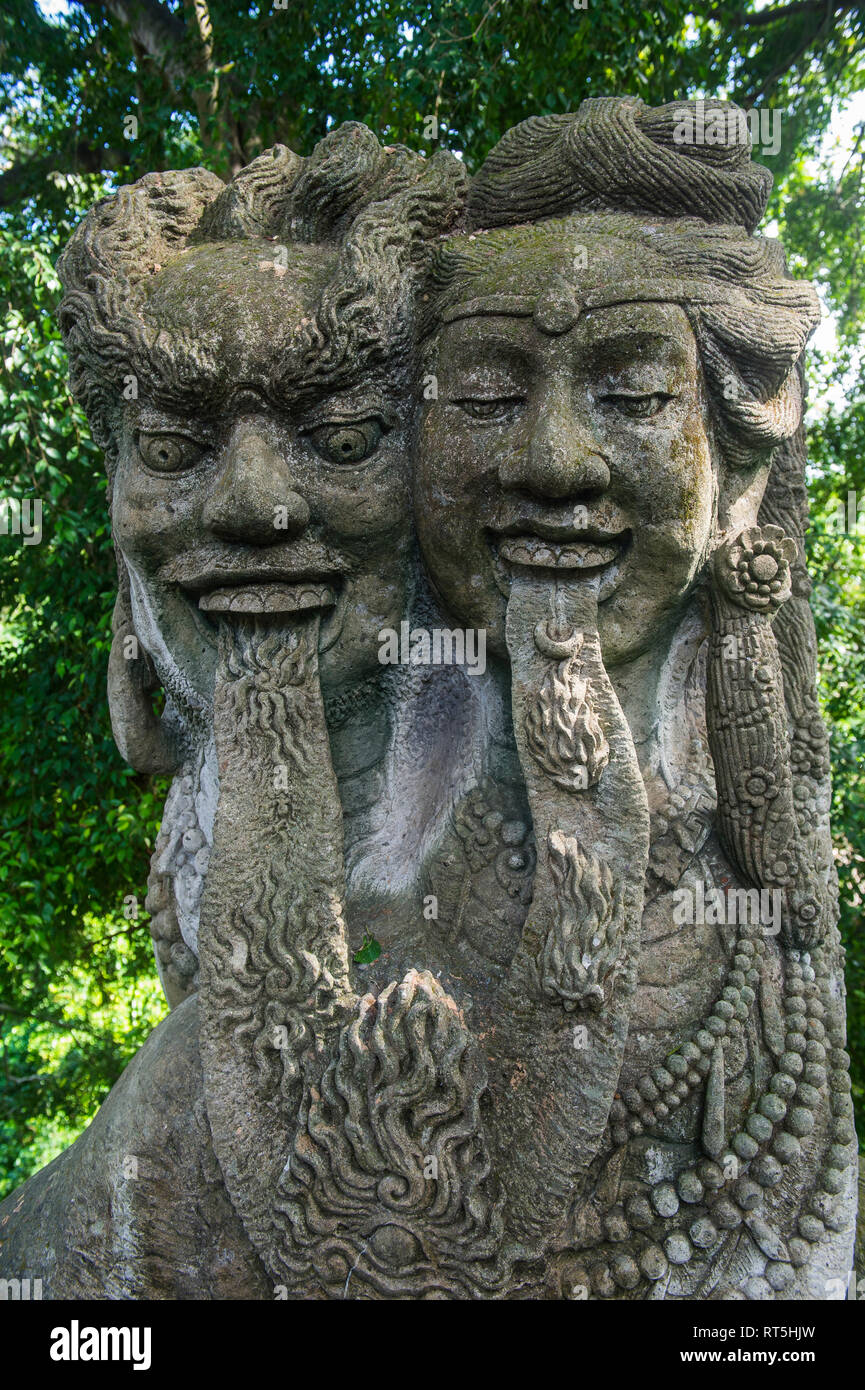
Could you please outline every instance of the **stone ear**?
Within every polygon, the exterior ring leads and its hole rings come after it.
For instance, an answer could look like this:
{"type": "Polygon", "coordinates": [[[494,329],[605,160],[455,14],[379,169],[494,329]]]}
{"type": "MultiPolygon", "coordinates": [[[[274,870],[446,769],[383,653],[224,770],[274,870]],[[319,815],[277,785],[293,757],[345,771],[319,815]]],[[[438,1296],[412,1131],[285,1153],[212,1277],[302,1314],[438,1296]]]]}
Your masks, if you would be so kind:
{"type": "Polygon", "coordinates": [[[160,684],[152,661],[135,634],[125,585],[121,584],[112,619],[113,638],[109,658],[107,687],[113,736],[123,758],[138,772],[157,775],[174,773],[179,764],[178,752],[164,722],[154,712],[152,698],[160,684]]]}
{"type": "Polygon", "coordinates": [[[770,469],[768,463],[763,462],[748,472],[729,466],[722,454],[719,482],[718,513],[719,539],[757,525],[768,482],[770,469]]]}

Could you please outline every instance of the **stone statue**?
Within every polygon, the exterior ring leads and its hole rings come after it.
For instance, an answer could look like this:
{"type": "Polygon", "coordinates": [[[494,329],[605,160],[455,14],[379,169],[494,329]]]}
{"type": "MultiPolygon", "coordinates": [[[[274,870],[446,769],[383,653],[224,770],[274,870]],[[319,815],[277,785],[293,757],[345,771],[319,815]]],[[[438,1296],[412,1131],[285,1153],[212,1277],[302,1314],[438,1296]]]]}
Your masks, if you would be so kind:
{"type": "Polygon", "coordinates": [[[340,127],[305,161],[278,146],[225,185],[202,170],[149,176],[93,209],[64,253],[62,318],[75,389],[107,454],[120,579],[108,686],[116,743],[136,768],[173,774],[147,898],[170,1013],[129,1067],[83,1137],[0,1207],[0,1272],[42,1278],[47,1297],[626,1299],[829,1299],[843,1296],[852,1256],[857,1157],[844,1042],[843,972],[828,821],[828,741],[816,706],[814,629],[806,596],[802,352],[818,318],[814,292],[788,276],[779,244],[754,236],[770,186],[729,106],[706,103],[724,135],[714,146],[681,139],[689,106],[589,100],[573,115],[535,118],[508,132],[470,183],[457,159],[382,147],[363,126],[340,127]]]}

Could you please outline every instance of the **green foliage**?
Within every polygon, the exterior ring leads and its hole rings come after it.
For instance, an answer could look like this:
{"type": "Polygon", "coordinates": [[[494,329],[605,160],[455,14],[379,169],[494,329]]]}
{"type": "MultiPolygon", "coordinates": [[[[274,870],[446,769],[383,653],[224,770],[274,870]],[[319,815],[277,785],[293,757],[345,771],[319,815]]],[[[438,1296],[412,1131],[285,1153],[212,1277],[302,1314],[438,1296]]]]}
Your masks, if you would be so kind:
{"type": "Polygon", "coordinates": [[[0,474],[3,496],[43,501],[42,543],[26,546],[18,535],[0,536],[0,782],[3,810],[0,838],[0,1036],[4,1066],[0,1080],[0,1169],[16,1183],[79,1130],[164,1010],[154,975],[144,913],[135,924],[119,915],[125,897],[145,898],[148,854],[161,809],[159,789],[148,786],[123,765],[114,747],[107,718],[105,676],[113,595],[113,558],[100,457],[65,387],[65,357],[51,313],[59,286],[51,262],[58,248],[44,235],[23,240],[7,230],[0,233],[0,279],[4,286],[0,388],[0,474]]]}
{"type": "Polygon", "coordinates": [[[865,398],[861,393],[843,409],[829,411],[810,433],[811,495],[811,527],[808,539],[809,567],[815,580],[812,601],[817,626],[821,703],[830,731],[833,774],[832,819],[841,894],[841,928],[848,954],[848,1041],[854,1064],[854,1089],[858,1099],[865,1099],[865,643],[862,626],[865,615],[865,398]]]}
{"type": "Polygon", "coordinates": [[[371,963],[379,957],[382,949],[380,944],[375,937],[365,931],[361,946],[353,957],[354,962],[358,964],[366,964],[371,963]]]}
{"type": "Polygon", "coordinates": [[[728,95],[784,113],[772,208],[797,272],[817,280],[840,328],[841,366],[816,365],[811,432],[813,524],[809,541],[822,672],[821,697],[831,728],[835,771],[834,822],[849,959],[851,1045],[857,1091],[865,1084],[865,945],[861,910],[865,885],[865,644],[862,631],[863,536],[833,530],[835,498],[865,497],[865,386],[854,344],[865,314],[863,173],[865,137],[860,131],[843,169],[822,168],[816,157],[833,113],[865,85],[863,7],[841,0],[755,8],[754,0],[720,0],[696,16],[688,3],[588,0],[585,10],[563,0],[436,0],[396,5],[390,0],[290,0],[285,10],[261,3],[101,0],[71,0],[65,13],[47,20],[33,0],[7,0],[0,18],[0,99],[4,108],[0,187],[0,495],[43,501],[43,540],[36,546],[0,534],[0,1186],[13,1187],[78,1134],[165,1008],[155,977],[145,915],[123,916],[124,899],[144,900],[147,866],[165,790],[125,768],[111,741],[104,687],[115,576],[101,461],[65,385],[65,360],[52,315],[58,288],[52,264],[82,211],[103,192],[152,170],[203,164],[225,177],[278,140],[305,154],[326,131],[344,120],[364,120],[383,140],[434,149],[428,118],[437,117],[439,139],[475,166],[505,129],[533,113],[573,110],[584,97],[632,93],[654,104],[694,95],[728,95]]]}
{"type": "Polygon", "coordinates": [[[805,148],[826,125],[832,105],[856,87],[865,19],[859,6],[842,3],[796,5],[792,17],[781,6],[758,12],[737,0],[720,0],[697,15],[687,0],[662,0],[649,6],[632,0],[587,1],[583,10],[572,0],[406,0],[290,0],[285,6],[217,0],[195,8],[210,18],[200,27],[193,6],[176,2],[132,7],[120,0],[73,3],[61,21],[47,21],[33,0],[7,0],[0,24],[6,51],[1,80],[16,109],[11,178],[6,182],[16,197],[36,197],[43,212],[54,216],[66,206],[62,189],[52,185],[53,171],[114,171],[120,181],[156,169],[203,162],[223,176],[279,140],[305,154],[327,129],[346,120],[364,121],[382,138],[424,148],[426,118],[438,117],[447,144],[476,164],[505,129],[531,114],[571,110],[585,97],[632,93],[656,104],[725,88],[746,103],[768,103],[788,109],[785,160],[805,148]],[[126,134],[123,118],[133,115],[139,123],[134,138],[126,134]]]}
{"type": "Polygon", "coordinates": [[[831,357],[816,351],[811,358],[808,420],[810,529],[807,539],[809,567],[813,580],[812,604],[817,628],[819,691],[822,709],[830,731],[833,776],[832,825],[841,894],[841,930],[847,951],[848,1033],[855,1096],[865,1100],[865,358],[858,343],[865,323],[865,258],[861,244],[865,227],[865,122],[857,130],[840,167],[833,168],[799,151],[775,192],[774,209],[793,272],[816,283],[836,322],[838,343],[831,357]]]}

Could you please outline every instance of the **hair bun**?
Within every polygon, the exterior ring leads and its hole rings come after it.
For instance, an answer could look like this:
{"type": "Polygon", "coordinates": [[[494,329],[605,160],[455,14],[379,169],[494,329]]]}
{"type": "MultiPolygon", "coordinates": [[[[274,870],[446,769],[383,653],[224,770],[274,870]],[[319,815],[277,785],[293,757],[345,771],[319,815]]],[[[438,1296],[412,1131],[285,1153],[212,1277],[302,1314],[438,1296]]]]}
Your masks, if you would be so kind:
{"type": "Polygon", "coordinates": [[[586,99],[576,113],[530,118],[506,133],[488,157],[472,182],[468,208],[471,228],[489,228],[589,210],[640,212],[669,217],[693,215],[696,208],[706,221],[739,225],[751,234],[763,215],[772,184],[772,174],[750,160],[751,142],[744,111],[730,103],[718,101],[681,101],[652,109],[636,97],[586,99]]]}

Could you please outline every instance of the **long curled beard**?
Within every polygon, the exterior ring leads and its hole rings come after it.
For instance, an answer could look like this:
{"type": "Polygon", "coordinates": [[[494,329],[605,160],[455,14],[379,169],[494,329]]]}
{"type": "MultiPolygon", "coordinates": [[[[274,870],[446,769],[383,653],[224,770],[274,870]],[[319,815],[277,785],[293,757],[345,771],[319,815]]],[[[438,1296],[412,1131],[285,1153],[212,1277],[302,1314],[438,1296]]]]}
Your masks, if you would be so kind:
{"type": "Polygon", "coordinates": [[[478,1105],[487,1084],[481,1057],[456,1005],[432,976],[412,971],[374,997],[356,998],[350,985],[344,912],[342,820],[336,780],[331,763],[318,672],[318,617],[312,615],[284,627],[263,620],[222,626],[214,711],[220,785],[213,850],[201,914],[201,1048],[209,1119],[229,1195],[278,1290],[295,1297],[466,1297],[500,1286],[501,1201],[492,1184],[478,1105]]]}

